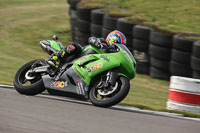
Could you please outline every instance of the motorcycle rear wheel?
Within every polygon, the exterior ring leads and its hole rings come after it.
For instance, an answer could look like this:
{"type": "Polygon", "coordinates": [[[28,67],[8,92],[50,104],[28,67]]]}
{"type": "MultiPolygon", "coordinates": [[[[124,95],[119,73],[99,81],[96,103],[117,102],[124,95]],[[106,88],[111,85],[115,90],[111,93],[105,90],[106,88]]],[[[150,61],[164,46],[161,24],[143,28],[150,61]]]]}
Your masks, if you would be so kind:
{"type": "Polygon", "coordinates": [[[117,89],[113,92],[111,93],[113,94],[107,93],[110,95],[104,96],[101,95],[96,87],[99,83],[100,81],[98,80],[92,87],[89,93],[89,97],[93,105],[101,107],[109,107],[119,103],[120,102],[127,96],[130,89],[130,86],[129,79],[128,79],[125,77],[121,76],[121,78],[120,76],[116,82],[117,86],[117,89]]]}
{"type": "Polygon", "coordinates": [[[25,64],[18,70],[16,74],[13,83],[14,81],[14,86],[17,92],[21,93],[19,94],[30,95],[35,95],[39,94],[45,90],[45,89],[42,78],[41,79],[41,75],[39,75],[35,76],[32,80],[27,80],[25,75],[27,74],[33,64],[34,63],[39,60],[33,60],[35,61],[31,61],[25,64]]]}

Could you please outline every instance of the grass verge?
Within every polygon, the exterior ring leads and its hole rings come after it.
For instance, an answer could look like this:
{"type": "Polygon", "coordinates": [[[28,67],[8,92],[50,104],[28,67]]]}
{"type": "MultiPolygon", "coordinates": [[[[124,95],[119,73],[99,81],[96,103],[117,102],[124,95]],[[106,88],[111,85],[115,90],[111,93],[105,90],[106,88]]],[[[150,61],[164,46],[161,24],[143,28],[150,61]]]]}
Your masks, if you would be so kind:
{"type": "Polygon", "coordinates": [[[200,33],[200,27],[199,23],[200,19],[199,15],[200,7],[200,1],[198,0],[189,0],[185,1],[181,0],[84,0],[80,2],[84,6],[88,6],[92,7],[92,5],[100,5],[104,7],[106,11],[107,12],[112,15],[119,16],[124,16],[129,20],[134,22],[138,22],[139,24],[144,25],[155,27],[163,31],[166,31],[176,33],[186,33],[184,32],[191,33],[200,33]]]}

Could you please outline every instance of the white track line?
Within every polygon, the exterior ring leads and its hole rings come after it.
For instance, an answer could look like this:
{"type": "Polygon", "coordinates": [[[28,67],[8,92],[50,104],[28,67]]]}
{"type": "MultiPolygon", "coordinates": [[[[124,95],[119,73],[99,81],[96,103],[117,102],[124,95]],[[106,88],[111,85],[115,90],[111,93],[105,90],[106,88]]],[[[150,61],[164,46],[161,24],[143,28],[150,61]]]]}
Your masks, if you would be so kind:
{"type": "MultiPolygon", "coordinates": [[[[154,111],[148,110],[144,110],[134,107],[130,106],[118,105],[114,105],[116,106],[112,106],[111,109],[121,110],[126,111],[140,113],[154,115],[167,117],[183,119],[187,120],[191,120],[198,121],[200,122],[200,118],[185,117],[181,114],[172,113],[164,112],[154,111]]],[[[77,100],[72,98],[57,96],[47,95],[49,94],[46,93],[37,95],[39,97],[52,99],[65,101],[70,102],[72,102],[81,104],[92,105],[90,102],[77,100]]],[[[0,88],[6,89],[10,89],[14,90],[14,87],[13,86],[5,85],[0,85],[0,88]]]]}

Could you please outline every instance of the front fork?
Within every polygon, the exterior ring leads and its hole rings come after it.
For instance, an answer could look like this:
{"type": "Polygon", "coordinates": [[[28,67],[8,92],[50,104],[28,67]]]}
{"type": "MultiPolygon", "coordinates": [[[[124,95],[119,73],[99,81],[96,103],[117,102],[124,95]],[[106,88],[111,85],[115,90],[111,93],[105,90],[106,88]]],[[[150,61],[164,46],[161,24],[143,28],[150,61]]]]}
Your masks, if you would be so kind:
{"type": "Polygon", "coordinates": [[[105,82],[101,76],[101,81],[100,82],[97,86],[97,88],[109,88],[111,85],[113,87],[115,85],[116,81],[117,80],[119,75],[118,74],[117,72],[113,71],[109,70],[111,71],[108,71],[107,75],[106,73],[106,80],[105,82]]]}
{"type": "Polygon", "coordinates": [[[47,61],[43,61],[39,60],[40,61],[36,61],[31,67],[31,73],[35,74],[39,74],[44,73],[49,74],[51,76],[55,75],[55,73],[54,75],[55,71],[53,71],[50,65],[45,62],[47,61]]]}

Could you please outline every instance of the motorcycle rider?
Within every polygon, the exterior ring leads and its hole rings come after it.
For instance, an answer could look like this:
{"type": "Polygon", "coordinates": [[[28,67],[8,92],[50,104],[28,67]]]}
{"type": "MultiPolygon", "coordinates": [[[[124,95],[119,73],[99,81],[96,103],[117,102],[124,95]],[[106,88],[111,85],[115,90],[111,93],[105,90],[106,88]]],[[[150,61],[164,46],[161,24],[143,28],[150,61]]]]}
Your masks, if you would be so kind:
{"type": "MultiPolygon", "coordinates": [[[[74,43],[70,45],[69,45],[64,48],[61,43],[56,44],[61,46],[51,46],[49,42],[47,41],[42,41],[41,40],[40,45],[44,51],[46,51],[51,54],[52,54],[50,58],[47,61],[50,65],[55,67],[56,65],[56,61],[60,60],[62,62],[69,62],[76,58],[76,56],[81,54],[82,52],[82,47],[80,44],[76,44],[74,43]]],[[[106,38],[106,40],[103,38],[90,37],[88,40],[88,43],[104,51],[104,52],[111,53],[116,52],[119,50],[114,45],[115,43],[122,44],[126,45],[126,39],[125,35],[122,32],[115,30],[111,32],[110,32],[106,38]]],[[[57,40],[59,39],[55,36],[53,36],[53,40],[57,40]]]]}

